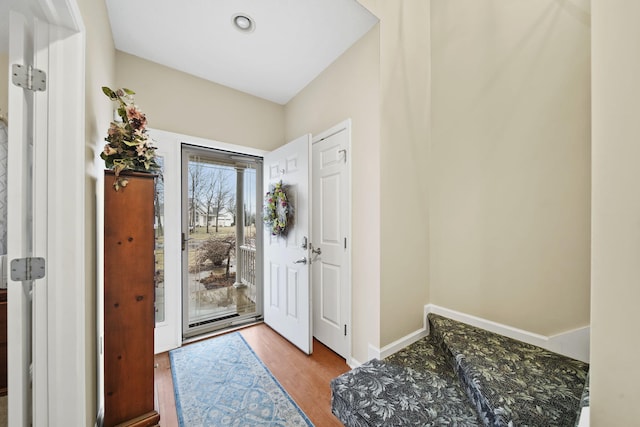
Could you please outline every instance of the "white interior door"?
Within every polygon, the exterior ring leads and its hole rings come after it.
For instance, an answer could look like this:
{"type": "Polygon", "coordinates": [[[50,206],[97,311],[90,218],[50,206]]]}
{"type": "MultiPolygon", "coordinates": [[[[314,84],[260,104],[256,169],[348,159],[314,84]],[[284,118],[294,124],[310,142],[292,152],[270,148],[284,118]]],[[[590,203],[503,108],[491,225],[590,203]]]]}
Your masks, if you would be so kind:
{"type": "Polygon", "coordinates": [[[84,68],[85,40],[81,15],[74,2],[48,2],[37,0],[10,1],[9,26],[9,65],[21,65],[23,70],[31,66],[45,73],[31,72],[17,84],[13,83],[13,72],[9,72],[8,93],[8,134],[7,249],[9,262],[32,257],[46,258],[46,276],[38,279],[33,269],[30,277],[23,268],[16,266],[16,272],[22,273],[12,278],[13,268],[8,273],[8,352],[9,426],[82,425],[86,423],[91,392],[87,390],[86,369],[87,341],[92,334],[85,329],[92,323],[85,321],[87,311],[85,261],[85,194],[87,181],[84,88],[84,68]],[[45,76],[47,88],[39,87],[45,76]]]}
{"type": "Polygon", "coordinates": [[[311,135],[305,135],[264,156],[264,195],[277,182],[282,181],[293,213],[292,219],[286,236],[274,236],[265,226],[264,237],[264,319],[267,324],[307,354],[312,352],[310,279],[307,244],[310,224],[309,199],[309,162],[311,135]]]}
{"type": "MultiPolygon", "coordinates": [[[[19,86],[12,78],[8,90],[10,117],[9,127],[7,188],[8,258],[10,264],[8,278],[8,361],[9,425],[38,425],[46,420],[48,411],[47,404],[47,293],[46,278],[36,279],[31,275],[34,271],[22,267],[35,257],[47,257],[47,223],[46,219],[47,203],[46,187],[47,177],[47,125],[46,121],[47,101],[46,94],[19,86]],[[36,123],[35,116],[44,119],[36,123]]],[[[16,12],[10,11],[10,38],[9,65],[20,65],[21,69],[43,67],[47,65],[46,47],[48,43],[46,25],[16,12]],[[45,48],[37,49],[41,44],[45,48]]]]}
{"type": "Polygon", "coordinates": [[[312,150],[312,244],[313,336],[347,360],[350,355],[350,338],[351,334],[350,321],[350,205],[349,141],[350,135],[348,122],[315,137],[312,150]]]}

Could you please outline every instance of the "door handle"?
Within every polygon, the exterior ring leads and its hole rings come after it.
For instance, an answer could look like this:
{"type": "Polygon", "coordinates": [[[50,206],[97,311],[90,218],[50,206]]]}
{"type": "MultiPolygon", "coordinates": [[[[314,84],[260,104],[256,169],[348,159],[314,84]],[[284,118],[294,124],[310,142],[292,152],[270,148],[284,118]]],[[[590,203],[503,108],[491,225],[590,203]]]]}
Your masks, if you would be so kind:
{"type": "Polygon", "coordinates": [[[312,244],[310,242],[309,246],[312,254],[315,254],[320,255],[321,253],[321,248],[318,248],[320,247],[314,249],[312,244]]]}
{"type": "Polygon", "coordinates": [[[302,257],[302,258],[295,261],[293,262],[296,263],[307,264],[307,259],[306,257],[302,257]]]}
{"type": "Polygon", "coordinates": [[[185,233],[181,233],[181,248],[183,252],[186,248],[186,245],[188,241],[192,240],[192,238],[187,238],[185,233]]]}

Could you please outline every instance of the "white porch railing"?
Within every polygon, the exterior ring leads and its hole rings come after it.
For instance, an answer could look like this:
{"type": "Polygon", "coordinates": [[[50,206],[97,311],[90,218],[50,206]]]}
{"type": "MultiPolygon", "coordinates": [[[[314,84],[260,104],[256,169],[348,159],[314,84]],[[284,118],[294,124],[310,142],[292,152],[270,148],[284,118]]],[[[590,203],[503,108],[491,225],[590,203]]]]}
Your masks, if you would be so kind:
{"type": "Polygon", "coordinates": [[[240,248],[240,256],[242,260],[240,264],[240,271],[236,273],[237,275],[237,281],[247,286],[247,297],[254,302],[256,301],[256,250],[254,247],[242,245],[240,248]]]}

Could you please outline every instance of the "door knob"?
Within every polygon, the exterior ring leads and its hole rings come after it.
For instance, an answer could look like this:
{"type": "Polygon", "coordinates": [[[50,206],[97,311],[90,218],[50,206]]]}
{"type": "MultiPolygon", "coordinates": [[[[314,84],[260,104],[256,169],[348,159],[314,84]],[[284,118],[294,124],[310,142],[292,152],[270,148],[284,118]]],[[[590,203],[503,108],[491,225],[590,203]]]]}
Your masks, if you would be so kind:
{"type": "Polygon", "coordinates": [[[307,264],[307,258],[305,257],[302,258],[295,261],[293,262],[296,263],[307,264]]]}

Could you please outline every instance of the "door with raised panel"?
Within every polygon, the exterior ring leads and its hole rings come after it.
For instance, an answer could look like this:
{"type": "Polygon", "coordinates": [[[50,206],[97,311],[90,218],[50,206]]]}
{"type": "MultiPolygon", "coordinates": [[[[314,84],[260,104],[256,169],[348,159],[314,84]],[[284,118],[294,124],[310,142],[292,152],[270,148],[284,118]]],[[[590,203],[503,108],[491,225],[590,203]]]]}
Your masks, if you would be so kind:
{"type": "Polygon", "coordinates": [[[312,244],[313,330],[314,337],[347,360],[350,353],[350,313],[349,232],[350,220],[349,197],[350,180],[349,171],[349,123],[347,122],[315,137],[312,150],[312,244]]]}
{"type": "Polygon", "coordinates": [[[312,352],[310,281],[307,242],[310,227],[309,196],[309,159],[311,140],[311,135],[305,135],[267,154],[264,158],[264,195],[276,183],[281,181],[285,189],[292,211],[292,217],[286,235],[273,235],[265,226],[264,237],[264,319],[267,324],[307,354],[312,352]]]}

